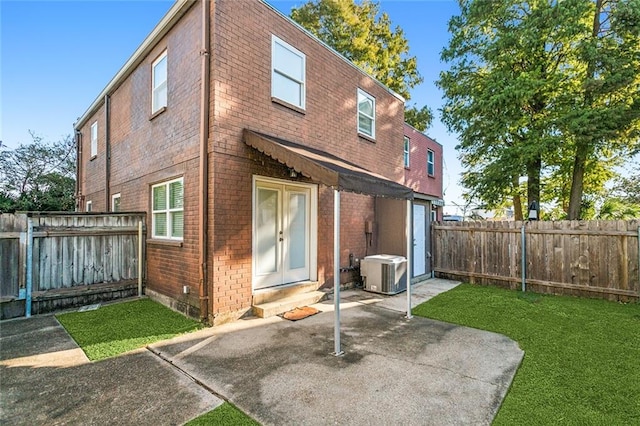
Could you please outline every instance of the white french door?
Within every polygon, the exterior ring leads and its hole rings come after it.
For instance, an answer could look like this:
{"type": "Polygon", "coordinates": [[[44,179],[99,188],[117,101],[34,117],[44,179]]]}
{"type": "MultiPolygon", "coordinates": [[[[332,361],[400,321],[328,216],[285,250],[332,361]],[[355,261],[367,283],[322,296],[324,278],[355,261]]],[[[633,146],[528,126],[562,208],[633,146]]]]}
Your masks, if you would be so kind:
{"type": "Polygon", "coordinates": [[[254,289],[258,289],[311,279],[312,255],[312,227],[312,205],[316,206],[312,199],[313,191],[311,187],[270,180],[255,180],[254,189],[254,214],[253,263],[254,289]]]}
{"type": "Polygon", "coordinates": [[[424,275],[427,271],[427,226],[426,206],[421,204],[413,204],[413,277],[424,275]]]}

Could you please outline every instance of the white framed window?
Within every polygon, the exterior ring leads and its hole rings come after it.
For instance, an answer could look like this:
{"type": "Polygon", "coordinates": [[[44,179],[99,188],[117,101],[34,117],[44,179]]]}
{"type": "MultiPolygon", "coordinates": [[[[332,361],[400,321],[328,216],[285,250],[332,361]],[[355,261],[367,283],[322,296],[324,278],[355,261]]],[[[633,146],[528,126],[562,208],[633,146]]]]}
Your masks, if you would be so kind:
{"type": "Polygon", "coordinates": [[[435,155],[433,151],[428,149],[427,154],[427,171],[429,176],[434,176],[435,174],[435,155]]]}
{"type": "Polygon", "coordinates": [[[96,121],[91,125],[90,134],[90,144],[91,142],[90,151],[90,156],[92,157],[97,156],[98,140],[98,122],[96,121]]]}
{"type": "Polygon", "coordinates": [[[432,222],[436,222],[437,220],[437,207],[433,206],[431,212],[431,220],[432,222]]]}
{"type": "Polygon", "coordinates": [[[403,149],[404,155],[404,166],[405,168],[409,168],[410,164],[410,160],[409,156],[410,152],[410,140],[408,137],[404,136],[404,145],[403,149]]]}
{"type": "Polygon", "coordinates": [[[183,224],[184,220],[183,203],[184,192],[183,189],[183,178],[178,178],[152,186],[152,232],[153,238],[179,240],[183,240],[183,224]]]}
{"type": "Polygon", "coordinates": [[[306,55],[301,52],[272,34],[272,69],[271,96],[294,106],[304,109],[305,105],[306,55]]]}
{"type": "Polygon", "coordinates": [[[92,201],[87,201],[85,205],[85,208],[86,212],[91,212],[92,210],[92,201]]]}
{"type": "Polygon", "coordinates": [[[359,89],[357,91],[358,119],[358,132],[375,139],[375,98],[369,94],[359,89]]]}
{"type": "Polygon", "coordinates": [[[152,63],[152,114],[167,106],[167,52],[165,51],[152,63]]]}
{"type": "Polygon", "coordinates": [[[121,194],[119,193],[112,195],[112,210],[113,212],[117,212],[121,211],[121,203],[120,205],[121,199],[121,194]]]}

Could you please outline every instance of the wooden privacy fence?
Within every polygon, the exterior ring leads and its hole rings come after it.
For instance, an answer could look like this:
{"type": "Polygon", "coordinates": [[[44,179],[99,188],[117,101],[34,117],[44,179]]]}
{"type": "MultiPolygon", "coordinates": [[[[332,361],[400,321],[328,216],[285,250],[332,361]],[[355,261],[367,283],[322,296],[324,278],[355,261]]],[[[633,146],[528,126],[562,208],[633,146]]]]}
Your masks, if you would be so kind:
{"type": "Polygon", "coordinates": [[[524,277],[526,289],[537,292],[607,298],[611,300],[631,301],[640,299],[640,220],[625,221],[570,221],[494,222],[457,222],[433,224],[433,236],[434,270],[439,277],[459,279],[474,283],[491,284],[520,288],[524,277]],[[523,228],[525,242],[523,251],[523,228]]]}
{"type": "Polygon", "coordinates": [[[30,314],[32,307],[35,314],[71,306],[133,295],[141,291],[143,264],[139,259],[144,259],[144,231],[145,213],[29,213],[0,214],[0,298],[3,318],[30,314]]]}

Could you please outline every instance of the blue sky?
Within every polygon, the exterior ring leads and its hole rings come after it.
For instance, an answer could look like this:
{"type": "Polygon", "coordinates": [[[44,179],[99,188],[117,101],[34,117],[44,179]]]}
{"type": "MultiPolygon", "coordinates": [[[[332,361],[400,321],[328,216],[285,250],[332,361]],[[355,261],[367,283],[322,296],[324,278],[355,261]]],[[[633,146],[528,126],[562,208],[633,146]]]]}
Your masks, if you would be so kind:
{"type": "MultiPolygon", "coordinates": [[[[29,129],[49,141],[58,140],[73,132],[73,124],[83,113],[173,4],[170,0],[60,1],[26,1],[0,0],[0,140],[11,149],[31,141],[29,129]]],[[[454,147],[457,143],[455,136],[449,134],[439,120],[437,110],[442,104],[441,94],[434,83],[444,66],[439,59],[440,52],[448,40],[447,24],[450,17],[460,12],[454,0],[380,0],[381,9],[389,15],[393,25],[403,29],[410,45],[411,54],[418,58],[418,65],[425,82],[413,89],[409,104],[428,105],[436,114],[436,120],[427,133],[444,146],[445,157],[444,180],[446,206],[445,213],[456,213],[455,203],[462,204],[458,180],[461,169],[454,147]]],[[[292,6],[304,4],[304,1],[267,0],[287,16],[292,6]]]]}

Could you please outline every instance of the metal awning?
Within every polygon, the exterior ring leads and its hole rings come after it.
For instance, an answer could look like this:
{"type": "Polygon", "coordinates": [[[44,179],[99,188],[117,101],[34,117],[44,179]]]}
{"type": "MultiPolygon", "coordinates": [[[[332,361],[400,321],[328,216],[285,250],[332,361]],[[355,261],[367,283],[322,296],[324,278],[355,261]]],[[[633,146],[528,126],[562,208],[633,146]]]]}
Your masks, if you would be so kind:
{"type": "Polygon", "coordinates": [[[379,197],[388,197],[406,200],[406,219],[405,235],[407,246],[407,307],[406,318],[411,318],[411,287],[410,280],[412,239],[411,234],[411,205],[413,197],[413,190],[354,164],[323,151],[250,130],[244,128],[243,135],[245,143],[277,161],[317,182],[333,188],[334,192],[333,214],[334,228],[334,235],[333,242],[334,246],[333,267],[334,289],[334,355],[339,356],[343,354],[340,341],[340,237],[340,191],[352,192],[379,197]]]}
{"type": "Polygon", "coordinates": [[[413,190],[405,186],[390,180],[383,176],[372,172],[350,162],[323,151],[275,137],[245,129],[243,135],[245,143],[281,163],[316,182],[323,184],[339,191],[353,192],[372,196],[387,197],[401,199],[413,199],[413,190]]]}

